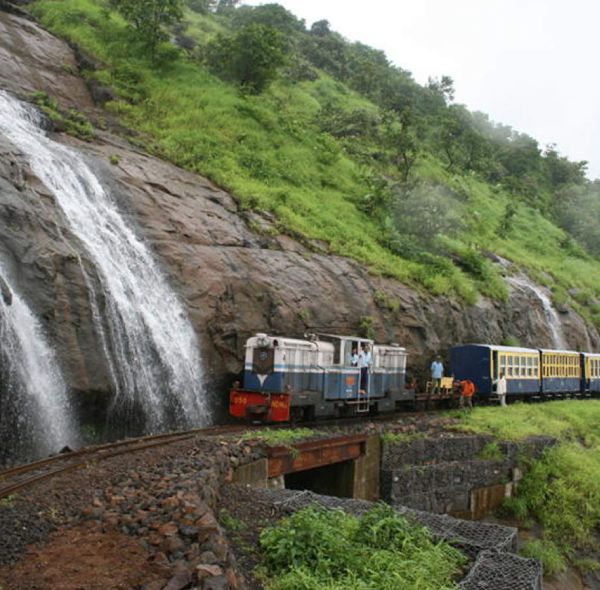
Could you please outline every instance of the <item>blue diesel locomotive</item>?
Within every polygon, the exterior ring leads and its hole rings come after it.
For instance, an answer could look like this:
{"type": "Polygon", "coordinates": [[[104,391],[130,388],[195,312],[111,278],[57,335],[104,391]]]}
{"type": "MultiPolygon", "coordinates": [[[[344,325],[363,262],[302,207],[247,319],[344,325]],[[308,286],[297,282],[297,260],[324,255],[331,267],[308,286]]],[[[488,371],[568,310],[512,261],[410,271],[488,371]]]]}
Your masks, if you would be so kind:
{"type": "Polygon", "coordinates": [[[412,399],[414,394],[405,390],[406,349],[394,344],[381,345],[365,338],[332,335],[328,334],[310,335],[305,340],[271,336],[262,333],[248,339],[246,346],[243,385],[236,382],[230,392],[229,405],[230,415],[240,418],[276,422],[294,419],[311,419],[315,417],[348,415],[366,413],[372,410],[389,411],[396,409],[397,402],[412,399]],[[364,344],[371,350],[371,360],[366,381],[361,389],[361,371],[353,362],[353,351],[359,351],[364,344]]]}

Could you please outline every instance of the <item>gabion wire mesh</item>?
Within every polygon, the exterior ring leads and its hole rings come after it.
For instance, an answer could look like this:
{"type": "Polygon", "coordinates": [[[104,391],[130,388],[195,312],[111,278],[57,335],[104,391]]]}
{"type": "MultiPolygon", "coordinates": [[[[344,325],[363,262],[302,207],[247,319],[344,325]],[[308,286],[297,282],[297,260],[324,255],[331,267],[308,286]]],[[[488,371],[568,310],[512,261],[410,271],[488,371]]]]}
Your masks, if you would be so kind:
{"type": "Polygon", "coordinates": [[[460,590],[542,590],[542,584],[543,572],[541,563],[537,560],[523,558],[513,554],[494,550],[487,550],[481,552],[469,573],[459,586],[460,590]]]}
{"type": "Polygon", "coordinates": [[[464,520],[448,516],[420,511],[400,506],[394,505],[395,509],[409,518],[428,528],[436,538],[447,541],[463,550],[469,557],[474,558],[483,550],[492,549],[503,551],[515,551],[517,541],[517,528],[481,522],[464,520]]]}
{"type": "MultiPolygon", "coordinates": [[[[472,568],[458,587],[462,590],[542,590],[542,566],[538,560],[521,558],[509,552],[516,550],[517,529],[495,524],[463,520],[444,515],[430,513],[394,505],[397,511],[411,520],[426,527],[436,539],[446,541],[462,550],[474,561],[472,568]]],[[[252,494],[258,493],[261,501],[267,501],[282,516],[292,513],[308,506],[316,504],[333,509],[341,509],[351,514],[360,515],[367,511],[374,504],[366,501],[320,495],[309,491],[253,489],[252,494]]]]}

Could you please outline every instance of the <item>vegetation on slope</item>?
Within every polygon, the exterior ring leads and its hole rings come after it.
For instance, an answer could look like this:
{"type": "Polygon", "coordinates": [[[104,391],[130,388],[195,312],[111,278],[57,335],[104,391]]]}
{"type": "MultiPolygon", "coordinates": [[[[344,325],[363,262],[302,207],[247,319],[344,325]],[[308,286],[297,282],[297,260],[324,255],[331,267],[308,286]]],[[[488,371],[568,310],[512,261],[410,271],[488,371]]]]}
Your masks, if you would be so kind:
{"type": "Polygon", "coordinates": [[[36,0],[31,9],[48,28],[82,47],[101,63],[88,77],[113,89],[116,98],[105,105],[140,135],[135,139],[152,152],[209,177],[235,195],[242,207],[273,212],[278,222],[273,231],[289,233],[313,245],[319,239],[331,252],[355,258],[377,272],[473,303],[480,292],[502,300],[507,294],[497,266],[490,263],[489,252],[501,255],[552,287],[557,302],[569,301],[600,325],[600,307],[595,302],[600,289],[595,233],[582,224],[587,217],[574,213],[595,203],[588,195],[598,188],[584,180],[585,164],[562,158],[553,146],[542,150],[535,140],[452,102],[452,79],[433,80],[425,87],[416,84],[409,73],[390,64],[383,53],[359,43],[348,43],[322,20],[309,27],[280,6],[236,7],[236,1],[169,0],[183,8],[181,21],[159,29],[170,34],[171,41],[148,39],[128,11],[139,0],[36,0]],[[566,215],[564,202],[577,205],[566,215]]]}
{"type": "Polygon", "coordinates": [[[389,590],[401,588],[407,590],[449,590],[456,587],[454,582],[466,560],[460,552],[443,542],[435,543],[426,529],[409,523],[389,506],[377,505],[360,518],[335,510],[312,507],[302,510],[283,520],[278,526],[266,529],[260,534],[267,580],[266,587],[270,590],[389,590]]]}
{"type": "Polygon", "coordinates": [[[523,522],[534,519],[543,526],[543,538],[526,545],[525,554],[542,559],[546,572],[553,573],[564,568],[568,560],[585,569],[598,568],[600,564],[586,556],[600,551],[598,532],[600,525],[600,433],[597,428],[600,421],[600,401],[558,401],[541,405],[514,404],[505,408],[479,408],[463,419],[465,428],[470,431],[493,434],[503,440],[522,440],[528,436],[541,435],[556,437],[560,442],[545,453],[542,459],[530,465],[515,497],[506,502],[507,509],[523,522]]]}

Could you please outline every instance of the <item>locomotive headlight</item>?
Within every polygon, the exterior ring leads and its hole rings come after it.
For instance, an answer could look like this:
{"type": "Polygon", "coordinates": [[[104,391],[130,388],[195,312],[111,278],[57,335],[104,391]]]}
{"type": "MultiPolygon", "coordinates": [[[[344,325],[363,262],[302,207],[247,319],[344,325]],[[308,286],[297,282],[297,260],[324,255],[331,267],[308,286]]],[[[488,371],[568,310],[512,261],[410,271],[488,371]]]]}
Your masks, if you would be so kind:
{"type": "Polygon", "coordinates": [[[267,335],[262,333],[260,333],[256,335],[258,348],[259,347],[267,347],[269,344],[269,339],[267,335]]]}

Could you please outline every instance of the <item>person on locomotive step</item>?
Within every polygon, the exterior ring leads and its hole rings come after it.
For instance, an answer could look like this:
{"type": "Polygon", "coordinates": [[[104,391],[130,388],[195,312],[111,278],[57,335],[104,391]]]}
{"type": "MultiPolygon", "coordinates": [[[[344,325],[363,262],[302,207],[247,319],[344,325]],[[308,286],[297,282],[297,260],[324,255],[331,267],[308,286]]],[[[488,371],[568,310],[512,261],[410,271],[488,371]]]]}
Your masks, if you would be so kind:
{"type": "Polygon", "coordinates": [[[361,351],[358,356],[358,366],[360,369],[361,374],[360,377],[360,393],[366,393],[368,388],[369,368],[372,363],[372,357],[369,345],[365,343],[361,346],[361,351]]]}
{"type": "Polygon", "coordinates": [[[507,381],[504,372],[500,370],[499,377],[496,381],[495,379],[496,388],[496,392],[499,398],[501,407],[506,407],[507,381]]]}
{"type": "Polygon", "coordinates": [[[473,406],[472,399],[475,392],[475,385],[470,379],[460,380],[460,389],[461,395],[459,401],[459,408],[461,409],[465,408],[465,406],[472,410],[473,406]]]}
{"type": "Polygon", "coordinates": [[[431,365],[431,379],[432,383],[431,392],[432,394],[439,393],[441,388],[441,380],[444,374],[444,367],[439,356],[436,356],[434,360],[431,365]]]}
{"type": "Polygon", "coordinates": [[[351,360],[351,366],[356,367],[358,366],[359,357],[357,349],[357,347],[353,347],[352,349],[351,360]]]}

